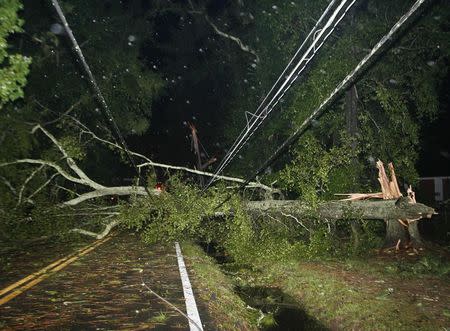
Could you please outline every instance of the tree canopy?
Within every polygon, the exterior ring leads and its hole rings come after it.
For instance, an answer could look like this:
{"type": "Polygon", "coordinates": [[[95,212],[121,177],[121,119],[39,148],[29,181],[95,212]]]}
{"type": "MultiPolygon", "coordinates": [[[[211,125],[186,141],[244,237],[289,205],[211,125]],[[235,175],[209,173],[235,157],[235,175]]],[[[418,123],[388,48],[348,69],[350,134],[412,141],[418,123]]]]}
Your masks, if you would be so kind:
{"type": "Polygon", "coordinates": [[[23,21],[18,17],[18,12],[23,6],[19,0],[7,0],[2,3],[0,7],[0,108],[3,108],[7,102],[14,101],[24,96],[23,89],[27,81],[27,76],[31,59],[20,54],[15,54],[9,50],[10,46],[8,39],[14,33],[22,32],[23,21]]]}
{"type": "MultiPolygon", "coordinates": [[[[253,112],[327,5],[327,1],[296,1],[276,3],[269,1],[120,1],[91,2],[70,0],[62,1],[63,10],[120,129],[133,150],[153,160],[194,167],[187,123],[194,123],[209,157],[221,158],[245,124],[245,112],[253,112]]],[[[442,92],[448,79],[449,33],[449,4],[440,0],[420,12],[412,25],[328,111],[287,154],[264,175],[263,182],[272,183],[288,195],[314,202],[332,197],[334,193],[377,188],[374,164],[377,159],[394,160],[402,183],[409,184],[418,180],[417,163],[420,154],[422,133],[425,127],[440,118],[446,107],[442,92]]],[[[1,163],[7,163],[18,159],[35,158],[61,164],[60,150],[43,130],[31,130],[39,124],[55,137],[68,155],[96,180],[110,185],[129,184],[135,174],[121,150],[100,140],[116,143],[95,97],[62,26],[49,3],[45,1],[24,0],[8,0],[0,6],[0,41],[1,163]]],[[[261,164],[310,114],[411,5],[411,1],[386,1],[357,2],[316,55],[307,70],[284,98],[268,121],[228,169],[230,174],[244,178],[261,164]]],[[[52,168],[21,164],[0,168],[1,194],[5,196],[3,208],[17,200],[17,188],[25,182],[30,194],[52,178],[60,188],[67,184],[66,179],[54,176],[52,168]],[[37,171],[29,180],[30,172],[37,171]]],[[[70,183],[64,192],[47,187],[35,195],[53,203],[78,188],[70,183]]]]}

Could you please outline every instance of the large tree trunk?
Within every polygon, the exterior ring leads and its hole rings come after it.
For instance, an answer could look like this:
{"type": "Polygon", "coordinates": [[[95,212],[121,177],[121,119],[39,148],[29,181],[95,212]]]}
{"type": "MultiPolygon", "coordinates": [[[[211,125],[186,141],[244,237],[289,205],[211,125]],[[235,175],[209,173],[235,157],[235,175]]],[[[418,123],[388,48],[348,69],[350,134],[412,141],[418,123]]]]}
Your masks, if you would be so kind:
{"type": "Polygon", "coordinates": [[[335,201],[325,202],[318,205],[317,209],[312,211],[308,204],[297,201],[277,200],[255,201],[247,202],[246,207],[247,211],[252,215],[259,216],[267,214],[277,218],[289,217],[299,219],[309,219],[312,212],[320,218],[329,220],[348,219],[352,228],[353,238],[356,248],[359,244],[360,238],[360,229],[354,221],[358,219],[373,220],[386,220],[386,234],[384,247],[392,247],[399,244],[403,246],[407,244],[410,238],[413,245],[421,245],[421,240],[420,235],[417,225],[418,220],[425,218],[430,218],[435,213],[434,209],[423,204],[419,203],[399,203],[400,199],[392,199],[388,200],[377,200],[335,201]],[[397,220],[409,220],[416,220],[409,223],[409,228],[403,225],[397,220]]]}
{"type": "MultiPolygon", "coordinates": [[[[335,219],[365,219],[369,220],[408,219],[415,219],[430,218],[435,213],[434,209],[425,205],[420,203],[412,204],[398,204],[395,198],[390,200],[337,201],[332,201],[320,203],[314,213],[320,218],[332,220],[335,219]]],[[[263,201],[248,201],[245,208],[252,214],[269,213],[275,216],[285,214],[289,214],[301,218],[311,214],[311,209],[307,203],[294,200],[267,200],[263,201]]]]}

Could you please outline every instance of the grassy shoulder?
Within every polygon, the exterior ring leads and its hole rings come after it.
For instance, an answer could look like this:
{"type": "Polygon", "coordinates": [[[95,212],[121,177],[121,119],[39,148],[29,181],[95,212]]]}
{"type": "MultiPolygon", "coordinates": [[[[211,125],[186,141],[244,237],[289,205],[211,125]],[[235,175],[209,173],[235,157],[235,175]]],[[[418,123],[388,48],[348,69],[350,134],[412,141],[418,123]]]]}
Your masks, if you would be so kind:
{"type": "Polygon", "coordinates": [[[205,305],[214,326],[217,330],[231,331],[234,330],[258,330],[255,326],[257,316],[254,311],[250,310],[238,295],[234,291],[231,280],[225,275],[221,271],[219,267],[214,260],[205,254],[200,247],[192,243],[185,242],[181,245],[185,259],[190,271],[190,277],[194,287],[196,295],[201,303],[205,305]]]}
{"type": "MultiPolygon", "coordinates": [[[[372,262],[368,258],[365,263],[368,267],[357,270],[346,267],[345,263],[336,261],[316,262],[278,262],[259,265],[257,272],[244,269],[239,271],[239,277],[251,282],[253,286],[270,286],[278,288],[287,295],[295,299],[308,315],[313,316],[329,329],[376,330],[436,330],[448,328],[450,324],[450,315],[449,304],[450,290],[447,276],[442,277],[426,276],[415,278],[405,277],[401,274],[384,273],[380,272],[380,261],[377,261],[376,268],[369,267],[372,262]],[[369,273],[371,269],[379,269],[377,273],[369,273]]],[[[392,263],[384,262],[386,269],[392,263]]]]}

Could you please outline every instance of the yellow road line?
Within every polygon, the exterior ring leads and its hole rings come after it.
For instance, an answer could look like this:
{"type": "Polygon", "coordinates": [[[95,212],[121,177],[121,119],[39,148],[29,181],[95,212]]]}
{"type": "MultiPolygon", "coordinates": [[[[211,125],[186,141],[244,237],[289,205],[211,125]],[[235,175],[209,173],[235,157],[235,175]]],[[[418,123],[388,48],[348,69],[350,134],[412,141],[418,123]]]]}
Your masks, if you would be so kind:
{"type": "Polygon", "coordinates": [[[40,270],[25,277],[20,280],[1,290],[0,291],[0,296],[2,296],[8,292],[21,285],[27,282],[48,271],[66,260],[75,255],[94,245],[97,241],[80,249],[76,252],[66,256],[54,262],[40,270]]]}
{"type": "Polygon", "coordinates": [[[39,283],[50,276],[54,273],[62,269],[75,261],[79,258],[85,255],[100,245],[111,239],[111,237],[107,237],[103,239],[98,240],[90,245],[84,247],[76,252],[56,261],[44,268],[24,278],[0,291],[0,295],[3,295],[13,290],[14,291],[0,299],[0,306],[6,303],[12,299],[19,295],[28,289],[39,283]],[[27,282],[27,284],[21,285],[27,282]]]}

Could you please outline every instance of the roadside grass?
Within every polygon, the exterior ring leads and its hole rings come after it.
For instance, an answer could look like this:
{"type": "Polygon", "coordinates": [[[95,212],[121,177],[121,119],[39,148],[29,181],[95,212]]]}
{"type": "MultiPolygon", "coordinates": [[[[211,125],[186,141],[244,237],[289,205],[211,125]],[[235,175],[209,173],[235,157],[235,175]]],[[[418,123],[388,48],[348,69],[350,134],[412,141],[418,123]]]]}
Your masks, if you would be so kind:
{"type": "MultiPolygon", "coordinates": [[[[449,297],[445,296],[450,292],[446,279],[434,279],[433,286],[427,283],[428,278],[421,278],[417,281],[406,279],[401,275],[383,272],[382,264],[378,263],[375,267],[368,267],[355,271],[357,263],[353,266],[351,271],[346,271],[344,263],[306,262],[291,261],[267,263],[258,267],[258,272],[248,269],[241,269],[237,274],[239,279],[244,282],[251,282],[253,286],[268,286],[277,287],[287,295],[293,297],[307,314],[314,317],[330,329],[357,330],[444,330],[450,326],[450,320],[448,311],[449,297]],[[444,287],[433,292],[425,289],[428,285],[432,287],[444,287]],[[439,298],[431,294],[440,293],[440,290],[447,290],[439,298]],[[379,270],[375,273],[366,273],[371,268],[379,270]]],[[[385,269],[389,264],[385,261],[384,265],[385,269]]],[[[366,260],[366,265],[370,265],[370,261],[366,260]]]]}
{"type": "Polygon", "coordinates": [[[168,319],[168,315],[166,313],[162,312],[159,313],[151,318],[150,321],[150,322],[158,324],[164,324],[168,319]]]}
{"type": "Polygon", "coordinates": [[[231,331],[235,330],[243,331],[250,330],[257,330],[256,321],[259,315],[258,313],[247,308],[246,304],[242,300],[234,291],[233,285],[231,281],[227,276],[223,274],[216,262],[210,257],[205,254],[201,248],[192,243],[182,243],[182,248],[187,264],[190,268],[191,280],[195,289],[199,302],[203,302],[207,307],[208,313],[214,325],[217,330],[231,331]]]}
{"type": "Polygon", "coordinates": [[[345,268],[349,270],[365,271],[371,274],[386,275],[386,274],[398,277],[409,278],[425,277],[432,276],[450,280],[450,261],[448,257],[438,255],[431,253],[423,253],[423,254],[412,256],[403,256],[399,255],[387,256],[380,258],[371,258],[369,263],[367,263],[367,259],[355,258],[345,260],[345,268]]]}
{"type": "MultiPolygon", "coordinates": [[[[186,242],[183,247],[187,260],[193,271],[193,282],[200,291],[199,296],[203,302],[209,302],[208,311],[220,330],[256,330],[258,312],[247,309],[241,298],[235,293],[236,287],[260,287],[278,289],[288,297],[293,298],[300,309],[327,328],[334,330],[443,330],[450,326],[450,310],[449,263],[447,257],[425,252],[415,256],[398,254],[372,255],[364,257],[322,258],[315,260],[300,260],[295,258],[274,260],[255,259],[252,265],[247,264],[231,263],[219,265],[196,245],[186,242]],[[247,320],[247,324],[240,323],[247,320]]],[[[260,320],[259,326],[263,326],[260,320]]]]}

